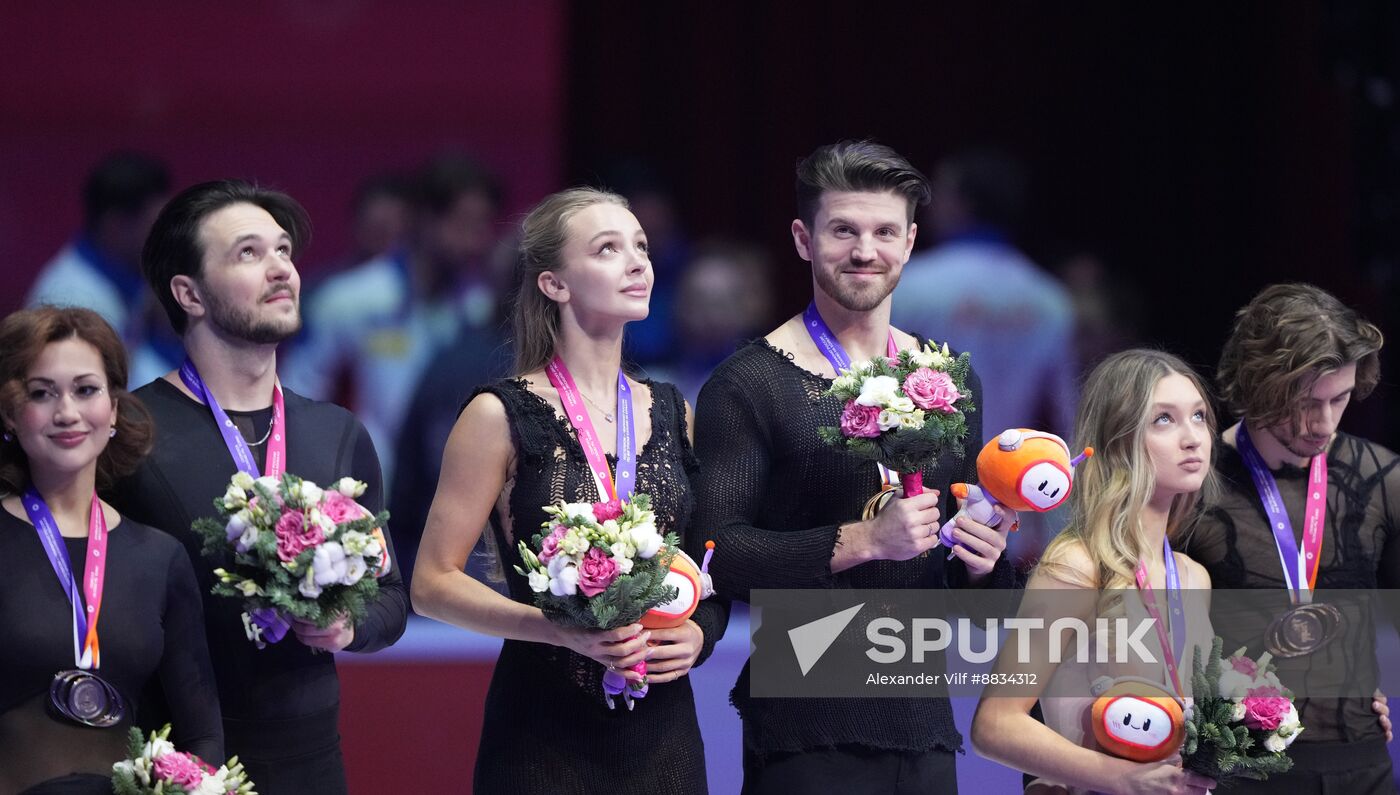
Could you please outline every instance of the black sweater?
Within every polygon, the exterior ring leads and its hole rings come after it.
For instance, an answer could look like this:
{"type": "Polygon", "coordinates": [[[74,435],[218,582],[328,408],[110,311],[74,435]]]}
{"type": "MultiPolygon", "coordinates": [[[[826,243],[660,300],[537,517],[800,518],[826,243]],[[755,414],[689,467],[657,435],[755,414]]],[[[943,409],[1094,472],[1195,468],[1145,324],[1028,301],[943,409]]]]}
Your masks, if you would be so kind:
{"type": "MultiPolygon", "coordinates": [[[[836,398],[822,396],[832,381],[798,367],[786,354],[759,340],[742,347],[717,368],[700,393],[696,419],[696,451],[703,465],[697,488],[698,508],[695,522],[717,541],[710,570],[720,595],[747,601],[751,589],[836,588],[941,588],[965,585],[968,573],[960,561],[946,561],[946,554],[932,554],[905,561],[872,561],[835,574],[830,569],[841,525],[859,520],[865,500],[880,488],[876,465],[827,445],[818,438],[817,427],[838,425],[842,406],[836,398]]],[[[947,698],[898,699],[890,698],[750,698],[747,664],[731,696],[744,721],[746,748],[759,755],[842,745],[906,751],[959,750],[962,744],[947,698]]],[[[948,455],[923,469],[924,485],[944,494],[943,516],[950,516],[957,509],[948,487],[953,482],[976,482],[975,459],[981,444],[981,414],[971,411],[963,457],[948,455]]],[[[1014,570],[1003,556],[986,583],[989,588],[1015,585],[1014,570]]],[[[975,373],[969,372],[967,385],[975,403],[980,403],[981,385],[975,373]]]]}
{"type": "MultiPolygon", "coordinates": [[[[216,765],[223,762],[223,733],[194,575],[189,562],[180,546],[164,534],[126,518],[110,529],[99,630],[102,663],[97,673],[116,688],[128,706],[127,720],[110,729],[82,729],[82,733],[115,733],[124,737],[147,683],[155,677],[171,688],[170,711],[174,730],[172,738],[181,750],[191,752],[216,765]]],[[[4,561],[5,575],[0,578],[0,623],[6,639],[0,645],[0,715],[47,701],[47,691],[56,672],[75,668],[71,606],[33,526],[0,508],[0,561],[4,561]]],[[[82,576],[88,538],[63,538],[73,572],[82,576]]],[[[39,757],[55,759],[74,749],[39,749],[39,757]]],[[[23,746],[19,738],[11,738],[17,748],[23,746]]]]}
{"type": "MultiPolygon", "coordinates": [[[[335,738],[339,688],[333,655],[314,651],[298,642],[293,634],[260,650],[244,635],[241,600],[210,595],[215,565],[201,554],[202,538],[189,529],[196,518],[217,515],[213,501],[223,494],[236,468],[209,409],[161,378],[135,392],[156,421],[156,446],[135,474],[118,485],[108,499],[125,513],[172,535],[183,543],[195,567],[204,604],[205,622],[222,706],[229,753],[250,759],[296,755],[297,748],[314,749],[335,738]]],[[[342,476],[351,476],[369,485],[359,502],[374,513],[383,508],[383,494],[378,460],[368,433],[351,413],[335,405],[311,401],[285,389],[288,472],[326,486],[342,476]]],[[[380,592],[365,621],[355,626],[355,636],[347,651],[372,652],[394,643],[405,629],[409,597],[396,565],[380,581],[380,592]]],[[[227,412],[248,438],[259,439],[270,421],[271,408],[255,412],[227,412]]],[[[252,448],[256,461],[264,462],[265,444],[252,448]]]]}

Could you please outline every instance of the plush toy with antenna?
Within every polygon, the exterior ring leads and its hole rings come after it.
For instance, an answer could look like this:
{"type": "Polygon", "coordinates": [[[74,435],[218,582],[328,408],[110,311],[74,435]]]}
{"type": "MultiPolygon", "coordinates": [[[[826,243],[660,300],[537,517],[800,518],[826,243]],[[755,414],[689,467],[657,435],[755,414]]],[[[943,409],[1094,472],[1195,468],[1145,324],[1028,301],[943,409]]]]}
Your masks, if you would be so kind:
{"type": "Polygon", "coordinates": [[[1090,446],[1072,458],[1069,446],[1058,436],[1045,432],[1022,428],[1005,430],[985,445],[977,459],[979,484],[953,483],[950,490],[962,503],[959,512],[941,527],[939,535],[942,543],[950,549],[955,543],[952,533],[957,516],[967,515],[975,521],[990,527],[998,527],[1003,517],[993,509],[999,504],[1016,511],[1048,512],[1062,505],[1071,491],[1075,468],[1094,453],[1090,446]]]}

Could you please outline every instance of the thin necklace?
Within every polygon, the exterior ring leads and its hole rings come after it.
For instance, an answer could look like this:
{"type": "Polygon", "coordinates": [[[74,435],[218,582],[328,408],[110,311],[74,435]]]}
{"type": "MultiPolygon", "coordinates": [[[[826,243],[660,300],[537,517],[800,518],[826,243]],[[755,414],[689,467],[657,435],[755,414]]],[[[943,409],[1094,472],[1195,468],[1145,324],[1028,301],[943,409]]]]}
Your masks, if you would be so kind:
{"type": "Polygon", "coordinates": [[[600,406],[595,402],[585,393],[579,388],[579,394],[581,394],[586,401],[596,409],[603,413],[605,421],[612,424],[615,421],[614,414],[600,406]]]}
{"type": "Polygon", "coordinates": [[[275,419],[275,416],[270,419],[267,431],[259,441],[248,443],[250,447],[260,446],[266,442],[270,436],[275,419]]]}

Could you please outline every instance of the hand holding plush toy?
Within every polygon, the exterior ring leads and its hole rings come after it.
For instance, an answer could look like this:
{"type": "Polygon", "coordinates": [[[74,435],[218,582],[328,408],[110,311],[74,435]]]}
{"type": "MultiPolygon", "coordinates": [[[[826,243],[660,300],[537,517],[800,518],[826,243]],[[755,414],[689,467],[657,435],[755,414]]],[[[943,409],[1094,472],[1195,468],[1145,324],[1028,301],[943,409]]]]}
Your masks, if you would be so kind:
{"type": "Polygon", "coordinates": [[[959,512],[941,527],[940,536],[944,546],[953,547],[952,530],[957,516],[966,515],[975,521],[990,527],[997,527],[1003,518],[992,507],[999,504],[1016,511],[1047,512],[1061,505],[1068,497],[1072,487],[1074,467],[1093,454],[1093,449],[1086,447],[1081,454],[1071,459],[1068,445],[1059,437],[1050,433],[1023,428],[1006,430],[985,445],[976,460],[980,485],[953,483],[950,490],[962,503],[959,512]]]}

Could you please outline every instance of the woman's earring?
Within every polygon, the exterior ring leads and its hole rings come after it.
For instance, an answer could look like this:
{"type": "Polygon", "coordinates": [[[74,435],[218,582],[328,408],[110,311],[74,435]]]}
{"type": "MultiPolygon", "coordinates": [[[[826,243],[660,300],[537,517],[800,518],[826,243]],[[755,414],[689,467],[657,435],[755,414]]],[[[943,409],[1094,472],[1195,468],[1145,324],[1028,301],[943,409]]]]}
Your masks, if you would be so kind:
{"type": "Polygon", "coordinates": [[[109,429],[109,437],[115,437],[117,430],[115,425],[109,429]]]}
{"type": "Polygon", "coordinates": [[[3,432],[3,440],[6,442],[10,442],[14,440],[13,435],[9,431],[3,432]]]}

